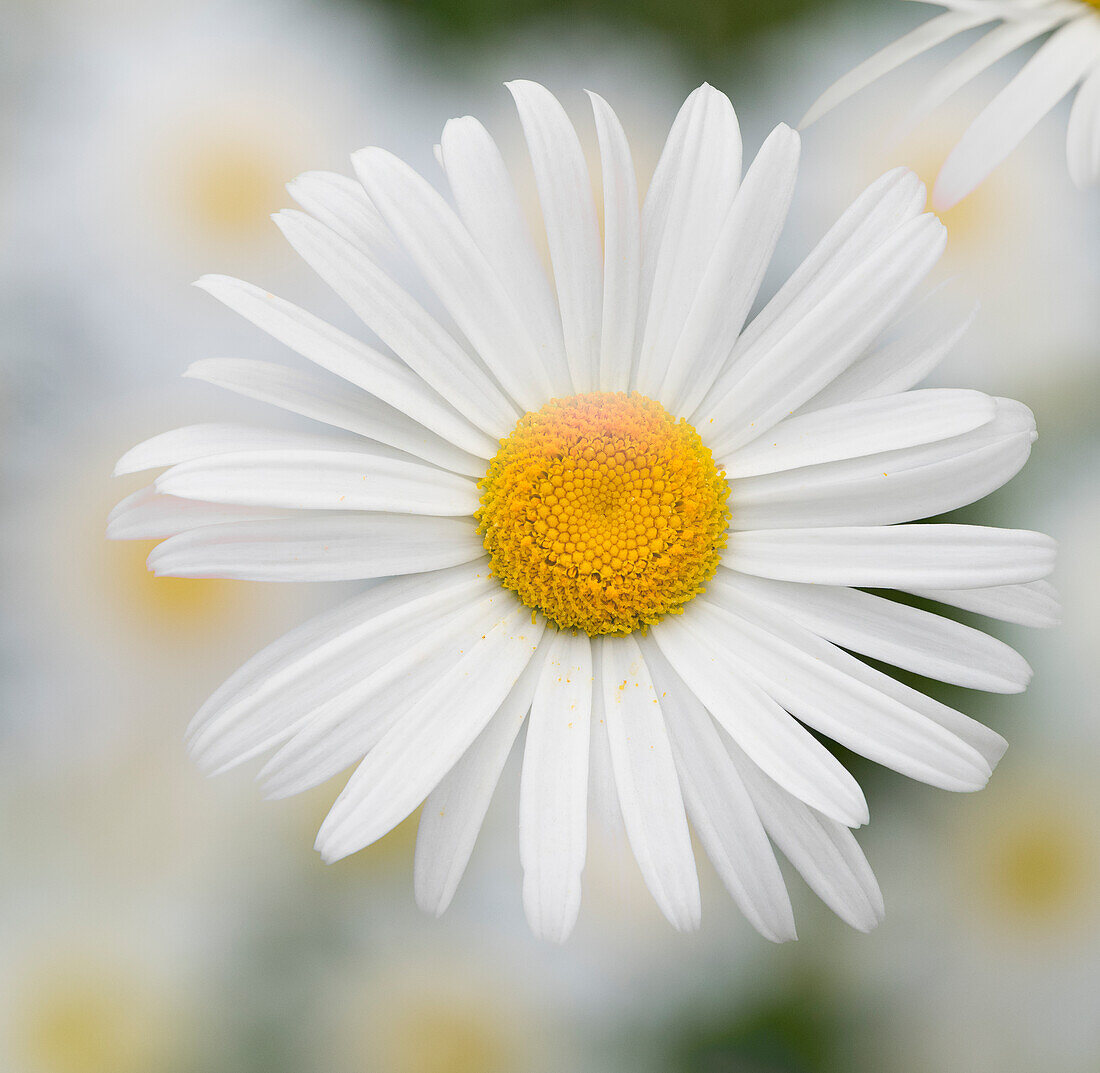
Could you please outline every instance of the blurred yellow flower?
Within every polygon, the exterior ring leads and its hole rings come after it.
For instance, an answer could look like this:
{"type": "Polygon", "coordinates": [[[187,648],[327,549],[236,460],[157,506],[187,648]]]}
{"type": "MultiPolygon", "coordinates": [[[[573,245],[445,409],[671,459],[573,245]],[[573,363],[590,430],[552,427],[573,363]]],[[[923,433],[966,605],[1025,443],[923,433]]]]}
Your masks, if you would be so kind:
{"type": "Polygon", "coordinates": [[[996,787],[976,808],[968,826],[953,843],[959,847],[965,860],[959,872],[963,882],[963,901],[993,933],[992,941],[999,943],[1042,941],[1045,945],[1076,943],[1100,924],[1100,800],[1063,768],[1053,772],[1015,770],[1003,787],[996,787]],[[983,905],[993,912],[982,913],[983,905]]]}
{"type": "Polygon", "coordinates": [[[178,996],[142,964],[128,963],[114,952],[82,948],[79,942],[61,952],[52,950],[20,971],[17,990],[5,1015],[11,1018],[9,1059],[17,1064],[5,1067],[17,1073],[148,1073],[187,1068],[183,1053],[185,1042],[178,996]]]}

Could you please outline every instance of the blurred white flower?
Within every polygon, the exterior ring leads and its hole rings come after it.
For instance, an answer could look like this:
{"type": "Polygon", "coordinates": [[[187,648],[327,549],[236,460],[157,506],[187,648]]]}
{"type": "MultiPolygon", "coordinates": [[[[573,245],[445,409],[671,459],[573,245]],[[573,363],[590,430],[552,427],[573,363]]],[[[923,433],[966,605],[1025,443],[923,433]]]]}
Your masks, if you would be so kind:
{"type": "Polygon", "coordinates": [[[910,108],[905,125],[914,125],[960,89],[1009,54],[1050,33],[1049,38],[977,118],[945,160],[935,185],[932,199],[938,209],[949,209],[976,188],[1062,99],[1077,89],[1067,133],[1068,164],[1072,180],[1082,188],[1100,182],[1100,2],[1096,0],[919,0],[947,10],[872,56],[830,87],[810,109],[800,124],[806,127],[853,94],[926,51],[978,27],[987,28],[981,37],[921,88],[910,108]]]}
{"type": "MultiPolygon", "coordinates": [[[[114,888],[114,902],[86,881],[78,892],[51,888],[36,906],[20,905],[16,924],[10,897],[4,899],[5,923],[0,933],[5,955],[0,964],[0,1066],[19,1073],[170,1073],[193,1066],[200,1049],[201,988],[171,928],[142,919],[131,902],[117,900],[121,890],[114,888]]],[[[36,889],[25,875],[20,878],[24,896],[36,889]]]]}
{"type": "Polygon", "coordinates": [[[23,73],[19,109],[7,140],[5,204],[16,204],[0,255],[0,273],[24,342],[12,351],[20,383],[30,396],[70,404],[104,381],[113,387],[156,382],[166,371],[204,354],[215,324],[223,347],[247,357],[254,339],[219,316],[188,286],[201,271],[268,272],[278,282],[309,285],[305,274],[278,256],[279,235],[268,216],[285,204],[285,181],[308,166],[336,166],[346,159],[346,146],[376,139],[400,144],[407,120],[437,121],[427,67],[404,64],[381,17],[350,5],[334,5],[323,13],[305,0],[201,0],[190,4],[155,0],[141,4],[73,3],[30,15],[38,59],[23,73]]]}
{"type": "Polygon", "coordinates": [[[562,1018],[560,1006],[563,996],[553,992],[545,975],[533,975],[521,949],[493,935],[472,935],[459,945],[436,936],[431,938],[391,923],[374,948],[362,951],[348,966],[330,972],[317,998],[315,1062],[328,1073],[554,1073],[563,1069],[605,1068],[583,1049],[581,1018],[562,1018]]]}
{"type": "Polygon", "coordinates": [[[189,374],[336,427],[340,435],[271,431],[233,424],[194,425],[155,437],[125,455],[119,473],[171,467],[112,514],[113,538],[168,538],[149,560],[159,575],[277,580],[388,579],[278,641],[231,678],[195,717],[190,747],[206,771],[224,770],[276,748],[261,775],[271,796],[296,794],[361,761],[317,836],[325,860],[340,860],[378,839],[424,801],[415,859],[418,902],[438,913],[452,900],[511,746],[526,720],[519,826],[526,912],[537,935],[562,941],[578,917],[590,787],[599,812],[621,818],[650,893],[676,928],[697,927],[700,899],[687,816],[744,915],[770,940],[794,938],[791,907],[767,834],[844,920],[866,931],[882,916],[879,889],[848,828],[867,822],[866,802],[850,773],[791,716],[897,771],[950,790],[980,789],[1005,747],[999,735],[860,662],[839,646],[939,679],[999,693],[1023,690],[1031,672],[1019,654],[974,629],[858,590],[889,586],[996,617],[1042,625],[1051,618],[1052,541],[1028,531],[903,524],[972,502],[1008,481],[1027,460],[1035,428],[1027,407],[966,391],[908,392],[950,348],[969,316],[925,304],[897,319],[942,252],[946,237],[913,173],[895,169],[864,192],[762,312],[744,327],[794,193],[800,139],[779,126],[741,180],[741,134],[729,99],[705,85],[690,96],[675,121],[641,211],[630,150],[617,116],[594,95],[606,212],[602,240],[582,146],[559,103],[537,83],[512,82],[538,190],[556,287],[547,282],[502,158],[486,129],[469,116],[446,125],[438,153],[459,211],[395,155],[370,147],[352,158],[362,186],[332,173],[303,174],[290,189],[305,210],[278,216],[288,241],[394,353],[375,350],[268,292],[226,277],[206,277],[205,289],[327,372],[319,375],[258,362],[202,361],[189,374]],[[424,278],[456,330],[436,321],[379,265],[402,255],[424,278]]]}
{"type": "MultiPolygon", "coordinates": [[[[843,951],[848,970],[835,977],[854,1005],[873,1004],[877,1014],[851,1060],[857,1068],[872,1068],[882,1061],[882,1040],[889,1040],[890,1069],[903,1073],[923,1073],[930,1069],[965,1069],[969,1073],[1029,1073],[1042,1068],[1065,1073],[1092,1073],[1100,1050],[1100,1024],[1095,1015],[1095,979],[1100,957],[1100,799],[1093,770],[1062,749],[1043,751],[1035,745],[1003,765],[997,781],[964,817],[915,801],[908,802],[909,821],[897,814],[897,828],[888,839],[876,839],[880,871],[897,891],[888,925],[877,934],[877,942],[843,951]]],[[[1043,720],[1045,711],[1028,711],[1029,719],[1043,720]]]]}
{"type": "Polygon", "coordinates": [[[189,394],[174,387],[170,397],[163,392],[132,393],[122,404],[97,407],[76,424],[43,437],[44,442],[17,443],[7,460],[15,468],[0,536],[3,543],[3,584],[11,612],[3,621],[7,668],[2,680],[4,713],[0,728],[19,748],[5,753],[4,763],[18,755],[35,771],[88,767],[179,739],[183,724],[203,695],[202,677],[227,673],[234,663],[231,647],[245,636],[262,645],[298,618],[319,608],[324,595],[301,587],[276,587],[220,580],[161,579],[150,576],[144,563],[151,544],[103,544],[102,527],[118,488],[105,473],[124,427],[139,433],[180,414],[189,394]]]}

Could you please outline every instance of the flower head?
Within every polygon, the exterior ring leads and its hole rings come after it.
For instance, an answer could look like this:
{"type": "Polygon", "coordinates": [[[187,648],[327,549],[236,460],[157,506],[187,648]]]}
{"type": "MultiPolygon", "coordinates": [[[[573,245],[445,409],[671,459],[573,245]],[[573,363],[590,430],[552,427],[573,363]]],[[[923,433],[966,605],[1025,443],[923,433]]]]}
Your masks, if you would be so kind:
{"type": "Polygon", "coordinates": [[[359,181],[312,172],[290,185],[304,212],[276,218],[288,240],[363,320],[381,346],[347,335],[261,288],[215,276],[200,285],[312,363],[313,371],[251,361],[201,361],[189,374],[343,430],[342,435],[203,424],[166,433],[131,450],[120,471],[168,466],[151,487],[119,505],[110,525],[121,536],[167,537],[149,559],[158,574],[282,580],[384,579],[262,651],[214,694],[192,723],[189,746],[203,768],[216,772],[272,752],[260,776],[273,797],[295,793],[359,764],[321,828],[317,846],[330,861],[376,841],[422,804],[415,863],[417,901],[432,912],[445,910],[465,869],[500,773],[524,725],[519,827],[526,913],[537,934],[564,940],[578,915],[590,809],[624,828],[649,890],[674,926],[695,927],[701,910],[688,819],[733,896],[760,933],[776,941],[795,937],[791,906],[768,836],[831,907],[856,928],[870,929],[883,913],[878,887],[850,831],[869,818],[860,786],[808,727],[909,776],[955,791],[981,788],[1006,745],[999,735],[863,662],[852,652],[959,685],[1004,692],[1023,690],[1031,671],[1009,647],[944,615],[863,590],[886,587],[991,616],[1040,625],[1053,621],[1052,541],[1034,532],[912,522],[959,507],[999,487],[1023,466],[1036,433],[1027,407],[967,390],[911,390],[959,338],[971,315],[942,314],[938,295],[906,309],[946,242],[913,173],[898,169],[871,185],[753,320],[748,319],[791,201],[798,166],[799,136],[779,126],[742,177],[740,130],[730,101],[704,85],[680,109],[641,209],[628,142],[610,106],[592,95],[602,160],[603,236],[580,143],[560,104],[541,85],[512,83],[534,168],[554,277],[547,279],[501,155],[484,127],[469,117],[447,123],[438,152],[455,206],[397,158],[372,147],[353,157],[359,181]],[[418,272],[436,316],[396,280],[418,272]]]}
{"type": "Polygon", "coordinates": [[[559,629],[579,629],[591,635],[628,634],[658,621],[697,595],[716,571],[727,528],[729,487],[695,429],[682,419],[675,421],[659,403],[638,394],[600,392],[554,400],[522,419],[502,444],[481,484],[483,492],[478,516],[493,574],[526,605],[541,612],[559,629]]]}
{"type": "Polygon", "coordinates": [[[830,87],[809,110],[801,124],[805,127],[848,98],[897,67],[952,38],[980,27],[984,34],[928,83],[910,111],[908,123],[913,125],[1000,59],[1047,34],[1051,35],[1010,82],[979,115],[945,161],[932,196],[937,209],[948,209],[968,194],[991,173],[1050,110],[1072,91],[1077,90],[1067,133],[1068,164],[1072,180],[1083,189],[1100,181],[1100,0],[918,0],[948,9],[869,58],[830,87]]]}

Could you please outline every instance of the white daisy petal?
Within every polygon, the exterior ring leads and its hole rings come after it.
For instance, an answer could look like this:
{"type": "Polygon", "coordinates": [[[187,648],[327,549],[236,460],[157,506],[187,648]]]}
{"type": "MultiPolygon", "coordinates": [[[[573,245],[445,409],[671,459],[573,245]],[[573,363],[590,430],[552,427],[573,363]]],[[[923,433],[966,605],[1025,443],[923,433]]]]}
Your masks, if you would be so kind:
{"type": "Polygon", "coordinates": [[[488,375],[451,335],[382,269],[345,240],[305,214],[286,209],[275,216],[275,222],[295,250],[389,348],[439,394],[463,413],[471,415],[488,434],[497,437],[505,434],[520,414],[488,375]]]}
{"type": "Polygon", "coordinates": [[[484,550],[480,539],[467,519],[398,514],[371,513],[334,515],[220,524],[183,532],[161,543],[150,555],[148,566],[158,576],[185,577],[218,577],[258,581],[323,581],[376,578],[442,569],[483,558],[484,550]]]}
{"type": "Polygon", "coordinates": [[[207,275],[195,284],[305,358],[381,399],[464,450],[490,459],[497,449],[494,439],[476,427],[435,393],[409,369],[393,358],[371,348],[287,302],[250,284],[228,277],[207,275]]]}
{"type": "Polygon", "coordinates": [[[436,680],[428,691],[400,716],[357,768],[322,824],[316,844],[326,862],[338,860],[377,840],[408,816],[427,796],[461,756],[501,706],[537,647],[544,628],[541,622],[532,625],[529,610],[521,606],[501,614],[479,642],[465,654],[452,671],[436,680]]]}
{"type": "Polygon", "coordinates": [[[590,779],[589,786],[590,812],[603,826],[605,833],[615,835],[623,833],[623,818],[618,802],[609,741],[604,710],[604,699],[601,676],[603,659],[601,653],[604,638],[594,636],[591,640],[593,663],[593,687],[589,760],[590,779]]]}
{"type": "Polygon", "coordinates": [[[978,500],[998,488],[1015,476],[1026,462],[1036,435],[1033,414],[1021,404],[997,399],[995,419],[963,435],[910,447],[734,481],[736,512],[732,525],[737,529],[762,529],[854,525],[886,525],[938,515],[978,500]]]}
{"type": "Polygon", "coordinates": [[[399,253],[399,246],[386,224],[360,184],[345,176],[331,172],[311,171],[300,175],[287,184],[287,190],[300,207],[319,221],[373,259],[391,257],[399,253]]]}
{"type": "Polygon", "coordinates": [[[1025,660],[1006,644],[980,631],[935,614],[852,588],[790,583],[752,577],[722,569],[707,591],[717,601],[736,610],[738,596],[742,593],[788,616],[801,626],[842,647],[940,681],[993,692],[1012,693],[1024,690],[1033,673],[1025,660]]]}
{"type": "Polygon", "coordinates": [[[106,535],[111,540],[160,540],[191,529],[225,523],[296,517],[298,512],[228,504],[217,504],[158,494],[152,484],[125,498],[109,513],[106,535]]]}
{"type": "Polygon", "coordinates": [[[472,515],[478,508],[477,486],[466,478],[419,463],[358,452],[301,449],[239,452],[202,458],[176,465],[156,480],[157,492],[182,497],[255,506],[340,510],[364,510],[437,515],[472,515]]]}
{"type": "Polygon", "coordinates": [[[806,466],[859,457],[916,446],[960,435],[991,422],[997,412],[994,400],[981,392],[958,389],[926,389],[847,403],[789,418],[724,459],[722,464],[729,479],[779,472],[806,466]]]}
{"type": "Polygon", "coordinates": [[[869,818],[866,801],[856,781],[832,754],[731,661],[730,655],[702,625],[696,600],[689,614],[668,617],[651,629],[651,635],[667,660],[719,723],[763,770],[801,799],[850,826],[862,826],[869,818]]]}
{"type": "Polygon", "coordinates": [[[750,351],[766,333],[778,339],[828,295],[834,287],[903,224],[923,213],[926,201],[926,191],[918,176],[907,168],[898,168],[883,175],[860,194],[765,306],[743,330],[732,355],[731,361],[750,351]]]}
{"type": "Polygon", "coordinates": [[[991,773],[991,767],[977,750],[933,720],[874,688],[847,670],[859,661],[784,617],[744,598],[733,611],[727,600],[720,603],[708,596],[697,601],[692,615],[726,652],[742,674],[753,680],[796,718],[855,752],[920,781],[953,791],[972,791],[984,787],[991,773]]]}
{"type": "Polygon", "coordinates": [[[463,756],[426,799],[418,824],[414,868],[414,887],[417,904],[424,911],[439,917],[449,905],[465,871],[497,784],[520,729],[530,710],[543,660],[544,646],[540,645],[500,708],[463,756]]]}
{"type": "Polygon", "coordinates": [[[728,605],[737,611],[737,595],[743,593],[791,617],[793,621],[839,646],[929,678],[998,693],[1021,693],[1033,674],[1023,657],[995,637],[945,617],[855,589],[837,588],[832,585],[803,585],[721,570],[708,591],[723,602],[728,593],[732,598],[728,605]]]}
{"type": "Polygon", "coordinates": [[[641,264],[639,198],[633,160],[626,137],[618,118],[605,100],[595,93],[589,92],[600,146],[604,205],[604,277],[598,388],[605,391],[626,391],[630,386],[638,308],[641,264]]]}
{"type": "Polygon", "coordinates": [[[800,154],[799,135],[782,124],[771,133],[744,178],[726,218],[719,226],[714,247],[698,284],[683,327],[667,365],[657,399],[675,412],[690,413],[699,405],[732,350],[758,292],[782,230],[794,191],[800,154]]]}
{"type": "Polygon", "coordinates": [[[985,759],[990,768],[994,768],[999,762],[1008,746],[1003,737],[979,722],[871,667],[863,661],[845,656],[837,650],[829,649],[830,658],[835,661],[839,659],[842,670],[851,677],[936,723],[970,746],[985,759]]]}
{"type": "Polygon", "coordinates": [[[581,903],[581,875],[586,861],[590,727],[593,683],[591,646],[587,636],[556,631],[544,646],[547,651],[533,700],[524,751],[519,807],[520,860],[524,871],[523,896],[527,918],[535,935],[553,942],[564,942],[574,927],[581,903]]]}
{"type": "Polygon", "coordinates": [[[784,790],[753,764],[730,738],[726,737],[725,743],[734,764],[770,837],[818,896],[846,923],[863,932],[869,931],[884,919],[884,905],[879,886],[852,832],[843,825],[819,813],[784,790]]]}
{"type": "Polygon", "coordinates": [[[699,926],[701,910],[698,881],[684,806],[665,723],[645,661],[633,637],[610,638],[603,644],[601,676],[605,717],[619,802],[628,838],[645,882],[663,914],[679,931],[694,930],[699,926]]]}
{"type": "Polygon", "coordinates": [[[902,225],[832,289],[825,298],[778,339],[776,331],[762,335],[756,347],[738,356],[703,404],[693,423],[707,429],[708,441],[718,455],[726,454],[761,434],[812,397],[851,364],[888,323],[935,264],[946,246],[946,230],[937,218],[927,214],[902,225]]]}
{"type": "Polygon", "coordinates": [[[162,433],[131,448],[116,464],[114,475],[121,475],[170,466],[219,454],[271,450],[333,450],[354,451],[360,448],[367,449],[368,445],[345,436],[305,433],[229,423],[206,423],[187,426],[162,433]]]}
{"type": "Polygon", "coordinates": [[[450,120],[444,127],[440,147],[440,157],[462,221],[504,285],[517,309],[522,311],[526,323],[552,379],[556,396],[572,394],[572,389],[557,302],[532,239],[514,186],[498,147],[482,124],[470,116],[450,120]]]}
{"type": "Polygon", "coordinates": [[[569,366],[576,392],[593,391],[597,386],[599,365],[603,275],[599,228],[587,166],[579,139],[562,106],[550,92],[535,82],[520,80],[504,83],[514,98],[522,124],[536,180],[553,269],[569,366]]]}
{"type": "Polygon", "coordinates": [[[934,524],[767,530],[731,533],[721,560],[733,570],[781,580],[863,587],[914,589],[937,588],[977,588],[1025,583],[1042,579],[1053,570],[1056,544],[1051,538],[1036,532],[954,524],[934,524]]]}
{"type": "Polygon", "coordinates": [[[688,97],[674,124],[647,193],[642,216],[642,272],[638,368],[634,388],[655,398],[720,230],[737,193],[741,175],[742,144],[739,126],[732,104],[725,95],[706,84],[688,97]]]}
{"type": "Polygon", "coordinates": [[[313,710],[370,670],[379,644],[389,638],[408,640],[408,630],[426,619],[436,621],[488,596],[496,586],[485,573],[470,565],[436,573],[402,576],[379,583],[362,594],[304,623],[261,651],[238,670],[207,700],[192,721],[187,733],[190,751],[200,767],[209,772],[236,765],[280,743],[308,720],[313,710]]]}
{"type": "MultiPolygon", "coordinates": [[[[704,84],[692,92],[681,106],[671,127],[644,197],[640,219],[640,247],[641,251],[637,326],[635,333],[636,351],[641,346],[648,307],[653,290],[658,251],[666,225],[679,171],[680,161],[688,144],[689,131],[696,130],[710,94],[716,92],[708,85],[704,84]]],[[[637,363],[635,353],[635,372],[637,363]]]]}
{"type": "Polygon", "coordinates": [[[756,811],[710,717],[689,688],[675,674],[654,643],[645,642],[644,653],[660,698],[687,810],[693,826],[728,891],[755,929],[774,943],[796,939],[793,912],[781,872],[756,811]]]}
{"type": "Polygon", "coordinates": [[[1078,187],[1084,189],[1100,182],[1100,61],[1086,78],[1077,92],[1071,112],[1067,132],[1067,154],[1071,178],[1078,187]]]}
{"type": "Polygon", "coordinates": [[[977,315],[978,306],[948,281],[917,303],[913,310],[897,321],[873,346],[801,408],[800,414],[846,402],[905,392],[919,383],[935,369],[963,336],[977,315]]]}
{"type": "Polygon", "coordinates": [[[433,620],[432,631],[425,631],[421,623],[400,622],[395,630],[376,642],[369,656],[355,666],[339,665],[335,676],[306,717],[293,726],[256,776],[266,797],[273,799],[285,798],[318,786],[360,761],[403,716],[408,709],[426,695],[436,682],[454,671],[464,654],[477,645],[499,615],[502,601],[497,592],[433,620]]]}
{"type": "Polygon", "coordinates": [[[352,385],[323,373],[248,359],[207,359],[191,364],[183,376],[209,383],[354,433],[413,455],[442,468],[469,476],[480,477],[485,472],[486,460],[462,450],[383,401],[352,385]]]}
{"type": "Polygon", "coordinates": [[[975,120],[952,151],[939,174],[933,193],[933,200],[938,209],[947,210],[968,194],[994,170],[1032,129],[1094,66],[1100,53],[1100,20],[1083,18],[1070,22],[1055,33],[975,120]]]}
{"type": "Polygon", "coordinates": [[[435,189],[409,166],[383,150],[373,147],[358,151],[352,158],[358,176],[397,238],[459,328],[506,391],[525,409],[535,409],[553,394],[553,382],[522,319],[499,278],[460,220],[435,189]]]}
{"type": "Polygon", "coordinates": [[[909,111],[897,135],[899,139],[912,129],[961,88],[1006,56],[1059,24],[1065,16],[1056,6],[1051,10],[1039,10],[1024,17],[1014,19],[991,29],[928,81],[909,111]]]}
{"type": "Polygon", "coordinates": [[[909,589],[913,594],[982,615],[1030,627],[1049,628],[1059,624],[1061,615],[1060,603],[1057,592],[1049,582],[1040,580],[1028,583],[971,589],[909,589]]]}
{"type": "Polygon", "coordinates": [[[810,108],[799,124],[800,128],[808,127],[829,111],[878,79],[919,55],[957,35],[1000,17],[990,4],[972,11],[949,11],[931,19],[875,54],[840,79],[826,90],[810,108]]]}

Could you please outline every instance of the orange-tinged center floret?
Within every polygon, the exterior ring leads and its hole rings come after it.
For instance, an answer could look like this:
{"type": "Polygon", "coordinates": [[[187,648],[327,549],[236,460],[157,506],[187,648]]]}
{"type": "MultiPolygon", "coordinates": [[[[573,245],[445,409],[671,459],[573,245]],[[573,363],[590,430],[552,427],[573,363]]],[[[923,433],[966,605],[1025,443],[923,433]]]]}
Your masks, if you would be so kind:
{"type": "Polygon", "coordinates": [[[728,522],[728,484],[693,426],[669,414],[659,403],[638,393],[600,393],[559,398],[523,416],[501,446],[479,486],[482,491],[478,522],[495,576],[530,608],[541,612],[560,628],[582,630],[591,635],[629,633],[657,622],[663,615],[680,612],[716,572],[728,522]]]}

